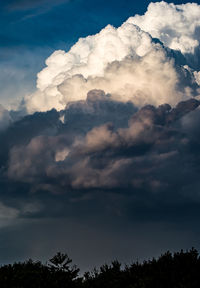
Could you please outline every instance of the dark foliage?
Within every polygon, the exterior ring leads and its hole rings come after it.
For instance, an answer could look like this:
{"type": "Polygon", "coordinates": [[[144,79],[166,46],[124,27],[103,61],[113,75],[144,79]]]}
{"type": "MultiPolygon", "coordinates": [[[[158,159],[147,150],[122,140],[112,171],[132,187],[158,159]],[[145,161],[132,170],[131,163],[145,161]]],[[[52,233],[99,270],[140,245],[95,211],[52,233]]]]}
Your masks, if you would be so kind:
{"type": "Polygon", "coordinates": [[[197,250],[193,248],[189,251],[181,251],[173,254],[168,252],[156,259],[149,260],[142,263],[137,262],[123,268],[118,261],[113,261],[110,266],[106,264],[101,266],[99,270],[95,269],[91,272],[86,272],[83,277],[78,277],[79,269],[75,266],[71,266],[72,261],[66,254],[58,253],[45,265],[40,262],[34,262],[31,260],[21,263],[15,263],[12,265],[5,265],[0,267],[0,287],[5,288],[3,287],[21,288],[25,287],[34,288],[46,287],[75,288],[145,288],[195,288],[200,287],[200,258],[197,250]]]}
{"type": "Polygon", "coordinates": [[[59,287],[63,288],[67,287],[70,288],[77,287],[77,283],[81,280],[76,279],[78,275],[79,270],[76,266],[70,267],[70,263],[73,261],[66,254],[58,253],[51,260],[50,258],[50,263],[45,265],[40,262],[33,262],[32,260],[22,263],[15,263],[12,265],[5,265],[0,268],[0,287],[2,288],[6,287],[19,288],[27,287],[28,288],[43,288],[50,287],[55,288],[59,287]]]}

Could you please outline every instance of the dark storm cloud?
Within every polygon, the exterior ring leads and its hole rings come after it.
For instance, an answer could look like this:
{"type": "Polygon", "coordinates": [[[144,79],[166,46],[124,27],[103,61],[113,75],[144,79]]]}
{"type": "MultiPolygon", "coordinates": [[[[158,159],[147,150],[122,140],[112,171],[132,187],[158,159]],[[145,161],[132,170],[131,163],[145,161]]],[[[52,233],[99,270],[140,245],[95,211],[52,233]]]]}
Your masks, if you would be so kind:
{"type": "MultiPolygon", "coordinates": [[[[186,132],[184,121],[185,117],[192,117],[193,110],[198,114],[199,101],[192,99],[188,101],[179,103],[173,110],[168,104],[162,105],[157,108],[149,105],[136,112],[132,104],[125,104],[111,101],[109,96],[100,91],[95,90],[89,93],[86,101],[72,102],[65,111],[61,111],[59,117],[57,112],[39,113],[29,117],[41,118],[35,128],[38,133],[29,132],[25,134],[23,130],[17,146],[14,140],[8,153],[7,165],[8,169],[4,171],[4,177],[8,177],[9,181],[15,181],[30,184],[29,191],[35,192],[46,191],[55,194],[68,194],[70,198],[84,199],[93,190],[97,190],[103,193],[121,193],[125,197],[129,196],[135,203],[153,201],[155,206],[157,201],[163,203],[184,202],[190,197],[186,190],[192,185],[197,188],[199,184],[197,175],[199,168],[198,162],[199,156],[194,147],[198,145],[199,138],[186,132]],[[58,124],[53,128],[44,123],[51,123],[45,120],[53,113],[58,124]],[[58,118],[63,116],[66,117],[63,124],[58,118]],[[104,110],[105,117],[101,117],[104,110]],[[43,123],[43,130],[39,124],[43,123]],[[114,123],[111,123],[111,115],[114,123]],[[71,121],[75,118],[79,121],[71,121]],[[176,176],[173,171],[177,171],[176,176]]],[[[23,122],[28,131],[33,119],[29,122],[23,118],[17,125],[23,129],[23,122]]],[[[12,132],[7,137],[11,139],[12,132]]],[[[195,122],[199,119],[196,115],[195,122]]]]}
{"type": "MultiPolygon", "coordinates": [[[[194,156],[191,150],[191,145],[193,145],[187,135],[178,130],[173,127],[174,123],[187,113],[198,107],[199,102],[195,100],[190,101],[179,103],[175,109],[171,109],[169,105],[163,105],[157,108],[151,106],[147,106],[135,113],[129,122],[129,128],[120,128],[114,131],[113,126],[109,124],[94,128],[88,132],[83,141],[78,141],[74,145],[71,151],[71,158],[70,154],[63,163],[67,164],[67,158],[75,159],[74,164],[70,169],[71,180],[72,187],[76,189],[95,189],[95,188],[112,190],[125,189],[132,193],[136,191],[159,192],[175,190],[178,183],[179,193],[185,185],[188,178],[186,177],[189,173],[191,168],[188,164],[188,171],[180,171],[178,177],[174,177],[174,170],[169,167],[179,168],[186,164],[190,157],[197,166],[193,168],[192,174],[198,167],[198,160],[193,160],[194,156]]],[[[59,168],[56,172],[59,173],[59,168]]]]}
{"type": "MultiPolygon", "coordinates": [[[[1,132],[1,148],[0,191],[1,195],[0,210],[9,215],[6,219],[0,215],[1,232],[4,249],[9,246],[13,253],[13,259],[23,259],[27,256],[45,259],[54,253],[54,249],[70,249],[73,259],[78,261],[83,269],[94,264],[85,263],[82,258],[85,252],[77,250],[77,245],[81,246],[88,253],[91,263],[99,264],[116,256],[125,261],[132,258],[131,253],[141,258],[150,255],[147,250],[142,250],[141,242],[144,237],[150,241],[151,252],[158,253],[154,244],[159,242],[162,249],[177,248],[179,244],[186,248],[189,242],[196,245],[191,231],[195,231],[199,216],[199,164],[200,156],[199,152],[200,136],[199,130],[200,116],[199,101],[194,99],[179,103],[174,109],[167,104],[156,107],[149,105],[137,110],[132,103],[124,103],[113,101],[111,96],[100,90],[89,91],[86,101],[71,102],[65,110],[58,112],[54,110],[26,116],[10,112],[13,121],[7,129],[1,132]],[[25,235],[16,235],[16,243],[10,241],[15,230],[25,235]],[[123,244],[130,242],[126,252],[123,244]],[[94,243],[99,247],[100,253],[93,247],[94,243]],[[80,234],[86,235],[81,237],[82,242],[80,244],[80,234]],[[99,236],[101,241],[96,241],[99,236]]],[[[12,261],[10,257],[3,254],[3,261],[12,261]]]]}
{"type": "Polygon", "coordinates": [[[46,174],[45,169],[49,164],[49,168],[53,165],[60,162],[64,159],[67,152],[74,145],[74,141],[80,137],[84,137],[87,132],[95,126],[101,125],[111,120],[115,123],[116,127],[120,126],[121,127],[127,126],[128,120],[130,117],[136,110],[132,103],[122,103],[111,100],[110,96],[105,94],[104,92],[95,90],[88,93],[88,97],[86,101],[82,101],[71,103],[66,110],[59,113],[54,110],[46,113],[36,113],[33,115],[27,116],[21,120],[16,122],[2,134],[3,143],[2,147],[6,147],[2,151],[2,162],[6,160],[5,154],[6,155],[11,152],[14,166],[10,170],[9,174],[16,169],[19,178],[24,177],[25,182],[32,182],[33,179],[31,174],[35,174],[36,178],[40,179],[38,185],[45,190],[52,190],[51,187],[52,181],[56,185],[57,180],[46,174]],[[44,180],[44,184],[41,180],[46,177],[52,180],[44,180]],[[20,163],[19,162],[24,161],[24,170],[22,167],[20,163]],[[30,168],[34,170],[30,173],[30,168]],[[7,144],[9,141],[9,149],[7,144]],[[27,176],[23,174],[27,172],[27,176]],[[43,160],[45,156],[46,161],[43,160]]]}

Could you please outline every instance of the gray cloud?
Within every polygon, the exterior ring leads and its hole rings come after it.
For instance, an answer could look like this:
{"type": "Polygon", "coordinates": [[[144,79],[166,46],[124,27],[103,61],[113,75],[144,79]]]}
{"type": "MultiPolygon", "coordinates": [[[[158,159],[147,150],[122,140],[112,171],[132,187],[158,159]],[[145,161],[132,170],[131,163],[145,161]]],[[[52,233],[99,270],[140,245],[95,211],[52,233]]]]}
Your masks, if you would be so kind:
{"type": "MultiPolygon", "coordinates": [[[[8,175],[10,179],[30,183],[33,191],[42,190],[64,192],[78,190],[102,189],[111,190],[126,189],[133,192],[142,190],[147,192],[160,191],[166,191],[175,188],[178,182],[180,190],[185,186],[186,174],[190,171],[180,171],[177,179],[173,176],[171,166],[178,167],[182,162],[186,163],[190,157],[193,159],[193,154],[190,150],[193,143],[189,134],[185,133],[184,128],[178,129],[176,127],[177,123],[186,115],[197,108],[200,105],[198,100],[191,99],[185,102],[181,102],[173,109],[168,105],[162,105],[157,108],[153,106],[146,106],[137,112],[131,117],[127,126],[121,127],[120,118],[115,128],[112,123],[108,123],[98,126],[96,121],[91,122],[94,127],[89,131],[85,129],[83,133],[80,125],[79,130],[71,131],[67,128],[70,124],[67,120],[58,134],[53,136],[42,135],[32,138],[28,144],[24,145],[14,146],[10,152],[8,175]],[[178,179],[180,176],[180,184],[178,179]]],[[[89,93],[87,101],[77,103],[69,105],[69,110],[78,112],[78,115],[89,115],[93,114],[97,115],[100,104],[98,103],[100,90],[89,93]],[[89,106],[91,100],[96,105],[89,106]]],[[[105,97],[109,97],[104,94],[100,101],[105,104],[107,102],[108,107],[118,109],[119,113],[122,114],[122,108],[127,108],[125,104],[115,106],[116,102],[102,100],[105,97]]],[[[197,173],[198,165],[193,167],[193,173],[197,173]]],[[[81,123],[85,125],[87,122],[81,123]]]]}
{"type": "Polygon", "coordinates": [[[0,107],[0,131],[6,129],[12,121],[9,111],[5,109],[1,104],[0,107]]]}
{"type": "MultiPolygon", "coordinates": [[[[187,248],[197,244],[198,233],[199,205],[199,149],[200,135],[198,130],[200,118],[199,101],[194,99],[180,103],[174,108],[167,104],[156,107],[148,105],[138,110],[132,104],[114,101],[110,95],[95,89],[89,93],[85,101],[72,102],[65,110],[58,112],[54,110],[26,116],[13,123],[0,134],[3,141],[1,156],[0,187],[2,204],[17,215],[7,221],[0,231],[2,235],[2,247],[13,252],[13,259],[32,257],[46,260],[55,253],[54,248],[70,251],[71,257],[80,264],[83,270],[118,256],[122,261],[132,260],[132,256],[147,257],[167,249],[187,248]],[[148,250],[141,249],[141,243],[145,243],[144,236],[149,242],[148,250]],[[83,261],[84,253],[88,254],[88,261],[83,261]],[[16,233],[15,244],[10,240],[16,233]],[[123,248],[126,240],[128,249],[123,248]],[[80,246],[80,237],[84,242],[80,246]],[[96,240],[100,237],[101,241],[96,240]]],[[[11,261],[10,256],[2,253],[3,261],[11,261]]]]}

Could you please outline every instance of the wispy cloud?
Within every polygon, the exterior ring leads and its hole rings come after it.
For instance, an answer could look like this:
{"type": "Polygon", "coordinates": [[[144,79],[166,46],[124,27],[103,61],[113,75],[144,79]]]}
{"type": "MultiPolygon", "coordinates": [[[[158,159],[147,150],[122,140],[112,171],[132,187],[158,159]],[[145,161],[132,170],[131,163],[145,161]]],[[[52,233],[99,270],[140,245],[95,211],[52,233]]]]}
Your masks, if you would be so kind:
{"type": "Polygon", "coordinates": [[[56,6],[62,3],[70,1],[68,0],[56,0],[58,1],[52,0],[34,0],[30,1],[22,0],[11,0],[7,6],[6,7],[8,10],[13,11],[25,11],[35,9],[37,9],[41,7],[48,6],[48,8],[51,7],[56,6]]]}

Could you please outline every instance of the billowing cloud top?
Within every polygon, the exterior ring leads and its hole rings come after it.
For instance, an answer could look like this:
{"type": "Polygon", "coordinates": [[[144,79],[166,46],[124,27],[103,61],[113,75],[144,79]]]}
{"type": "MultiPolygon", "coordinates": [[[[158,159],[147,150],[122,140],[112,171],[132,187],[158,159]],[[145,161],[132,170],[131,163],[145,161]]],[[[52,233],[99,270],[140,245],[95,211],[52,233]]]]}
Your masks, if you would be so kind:
{"type": "Polygon", "coordinates": [[[200,6],[195,3],[190,3],[179,5],[169,4],[163,1],[156,3],[151,3],[148,8],[147,12],[142,16],[137,15],[134,17],[129,18],[127,22],[134,24],[138,26],[143,30],[149,33],[152,37],[157,38],[166,46],[170,48],[176,50],[180,50],[183,54],[190,53],[195,53],[195,49],[199,46],[199,34],[200,20],[199,16],[200,10],[200,6]]]}
{"type": "Polygon", "coordinates": [[[196,4],[191,3],[180,5],[168,4],[164,2],[150,4],[145,15],[141,16],[137,15],[130,18],[118,28],[109,25],[95,35],[82,38],[67,52],[60,50],[54,52],[46,61],[47,67],[38,73],[37,86],[38,90],[33,94],[25,98],[26,107],[29,112],[40,111],[45,111],[55,108],[58,110],[64,109],[68,102],[86,99],[88,91],[95,89],[101,89],[112,95],[112,98],[123,102],[132,101],[135,105],[140,107],[146,104],[160,105],[166,102],[172,105],[176,104],[180,101],[199,94],[197,87],[199,83],[199,77],[198,70],[200,67],[198,57],[199,54],[200,6],[196,4]]]}

